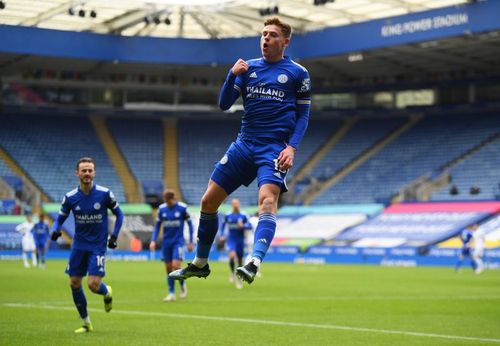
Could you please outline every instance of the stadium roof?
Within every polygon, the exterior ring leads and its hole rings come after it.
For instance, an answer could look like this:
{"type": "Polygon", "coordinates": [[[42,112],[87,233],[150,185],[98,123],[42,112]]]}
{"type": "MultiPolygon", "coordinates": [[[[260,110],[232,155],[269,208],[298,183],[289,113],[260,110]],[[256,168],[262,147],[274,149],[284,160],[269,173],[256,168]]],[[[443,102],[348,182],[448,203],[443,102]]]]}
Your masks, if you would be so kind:
{"type": "Polygon", "coordinates": [[[177,37],[192,38],[217,38],[251,36],[260,34],[264,17],[276,14],[291,24],[296,32],[312,31],[324,28],[345,25],[448,6],[466,4],[469,0],[256,0],[252,1],[231,0],[80,0],[0,0],[0,24],[28,26],[63,30],[118,34],[128,36],[177,37]],[[314,5],[320,2],[324,4],[314,5]]]}

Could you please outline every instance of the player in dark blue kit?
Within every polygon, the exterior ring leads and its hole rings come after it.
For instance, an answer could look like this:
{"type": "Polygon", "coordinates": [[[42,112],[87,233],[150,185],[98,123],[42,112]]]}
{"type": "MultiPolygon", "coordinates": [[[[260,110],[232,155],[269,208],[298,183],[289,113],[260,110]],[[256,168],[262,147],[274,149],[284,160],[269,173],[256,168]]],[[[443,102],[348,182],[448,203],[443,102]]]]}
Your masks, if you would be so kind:
{"type": "MultiPolygon", "coordinates": [[[[193,226],[187,209],[187,205],[176,200],[175,192],[172,190],[165,190],[164,195],[165,203],[159,206],[157,220],[150,245],[150,250],[153,251],[156,249],[156,242],[162,223],[163,225],[163,230],[162,253],[167,275],[168,294],[164,299],[165,302],[171,302],[176,300],[175,291],[175,283],[173,279],[168,277],[169,273],[180,268],[182,262],[185,243],[184,232],[184,222],[187,222],[189,229],[189,236],[188,251],[193,251],[193,226]]],[[[184,280],[180,280],[180,298],[187,298],[187,288],[184,280]]]]}
{"type": "Polygon", "coordinates": [[[92,292],[104,296],[104,303],[105,311],[109,312],[112,308],[112,288],[101,281],[105,274],[105,261],[106,245],[110,248],[116,248],[118,235],[123,221],[123,214],[112,192],[107,188],[94,184],[95,170],[94,161],[88,157],[83,157],[76,164],[76,174],[80,181],[79,186],[64,196],[58,218],[54,224],[51,238],[55,241],[61,234],[60,230],[69,213],[73,212],[75,223],[75,234],[69,261],[66,271],[70,278],[70,284],[75,305],[84,323],[82,327],[75,330],[75,333],[91,332],[93,328],[87,310],[87,301],[82,286],[82,278],[88,274],[88,286],[92,292]],[[113,233],[108,239],[108,208],[116,217],[113,233]]]}
{"type": "Polygon", "coordinates": [[[36,248],[36,253],[38,264],[41,269],[45,268],[46,255],[47,247],[47,242],[49,239],[50,233],[48,224],[44,221],[45,217],[43,213],[39,213],[39,220],[34,226],[31,232],[32,232],[36,248]]]}
{"type": "Polygon", "coordinates": [[[311,83],[307,70],[284,55],[285,48],[289,45],[291,34],[291,26],[274,17],[265,21],[260,41],[262,57],[246,61],[239,59],[230,70],[222,87],[219,102],[220,109],[228,110],[241,94],[244,104],[244,112],[241,123],[241,128],[237,138],[217,164],[210,178],[207,189],[201,200],[201,209],[196,256],[192,263],[185,268],[172,272],[169,276],[175,279],[185,279],[193,276],[206,278],[210,273],[208,258],[211,247],[218,229],[218,208],[227,197],[241,185],[247,186],[257,177],[259,192],[258,196],[259,220],[255,233],[251,261],[237,269],[235,274],[248,283],[252,283],[261,263],[275,235],[277,206],[280,193],[287,190],[285,179],[288,169],[292,167],[295,153],[307,128],[309,116],[311,83]]]}
{"type": "Polygon", "coordinates": [[[463,244],[459,257],[458,261],[455,268],[456,271],[460,271],[463,262],[466,256],[470,259],[471,266],[474,271],[476,268],[476,264],[472,255],[471,243],[473,239],[474,235],[474,225],[472,225],[463,230],[460,235],[460,238],[463,244]]]}
{"type": "Polygon", "coordinates": [[[235,278],[235,259],[238,259],[238,266],[242,266],[244,253],[245,241],[245,231],[252,228],[249,223],[247,214],[240,211],[240,201],[237,199],[232,199],[232,212],[226,214],[220,231],[222,235],[218,238],[222,242],[226,241],[229,254],[230,280],[231,283],[235,283],[238,289],[242,288],[241,282],[239,278],[235,278]],[[228,232],[227,241],[226,240],[225,231],[227,225],[228,232]]]}

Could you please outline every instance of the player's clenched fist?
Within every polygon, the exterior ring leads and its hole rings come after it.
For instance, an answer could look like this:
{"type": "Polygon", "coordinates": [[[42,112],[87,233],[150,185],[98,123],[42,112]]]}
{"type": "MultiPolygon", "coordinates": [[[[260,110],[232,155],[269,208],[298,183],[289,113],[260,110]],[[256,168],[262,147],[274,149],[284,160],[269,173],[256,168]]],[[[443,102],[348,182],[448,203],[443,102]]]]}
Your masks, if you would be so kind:
{"type": "Polygon", "coordinates": [[[237,60],[237,61],[232,68],[232,73],[235,75],[239,75],[248,71],[248,64],[241,58],[237,60]]]}

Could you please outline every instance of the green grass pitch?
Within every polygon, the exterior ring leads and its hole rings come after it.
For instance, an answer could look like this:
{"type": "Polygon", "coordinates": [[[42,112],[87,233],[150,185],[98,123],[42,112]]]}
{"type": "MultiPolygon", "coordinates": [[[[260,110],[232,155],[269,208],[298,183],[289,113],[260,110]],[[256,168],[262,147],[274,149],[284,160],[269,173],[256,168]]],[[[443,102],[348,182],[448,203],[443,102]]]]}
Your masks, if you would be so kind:
{"type": "Polygon", "coordinates": [[[80,325],[72,300],[67,278],[64,272],[66,261],[49,261],[45,270],[23,268],[21,262],[0,262],[0,345],[58,345],[77,344],[100,345],[451,345],[477,345],[500,344],[500,271],[487,271],[480,275],[474,275],[468,267],[459,275],[450,268],[391,268],[374,266],[263,264],[263,276],[240,291],[228,283],[228,264],[212,263],[212,273],[207,280],[193,278],[188,281],[189,295],[186,300],[163,304],[162,299],[166,293],[164,267],[161,262],[108,262],[106,281],[114,289],[114,310],[109,314],[104,312],[102,298],[85,290],[95,332],[76,336],[72,331],[80,325]]]}

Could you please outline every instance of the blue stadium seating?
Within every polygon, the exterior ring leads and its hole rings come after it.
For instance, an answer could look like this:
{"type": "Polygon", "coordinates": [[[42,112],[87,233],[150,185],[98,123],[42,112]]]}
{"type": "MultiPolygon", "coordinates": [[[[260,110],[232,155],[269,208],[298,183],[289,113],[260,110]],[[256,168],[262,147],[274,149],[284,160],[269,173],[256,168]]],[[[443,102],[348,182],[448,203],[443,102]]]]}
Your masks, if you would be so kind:
{"type": "MultiPolygon", "coordinates": [[[[198,204],[206,186],[214,165],[224,154],[231,142],[235,140],[240,126],[239,118],[235,119],[213,120],[182,120],[179,124],[179,157],[181,188],[188,203],[193,204],[198,204]],[[208,145],[199,145],[204,142],[208,145]]],[[[341,121],[326,119],[311,119],[309,127],[297,153],[294,167],[289,174],[288,180],[310,157],[340,125],[341,121]]],[[[258,188],[256,180],[247,188],[241,187],[230,196],[233,198],[239,198],[243,205],[257,205],[258,188]]]]}
{"type": "Polygon", "coordinates": [[[0,177],[6,176],[10,176],[15,175],[2,159],[0,159],[0,177]]]}
{"type": "Polygon", "coordinates": [[[426,117],[409,130],[396,139],[338,183],[314,200],[314,204],[374,202],[379,201],[388,201],[393,194],[406,184],[423,175],[434,171],[448,162],[456,158],[498,131],[500,124],[500,119],[494,115],[478,114],[474,116],[466,115],[440,116],[426,117]]]}
{"type": "MultiPolygon", "coordinates": [[[[495,141],[490,143],[477,152],[472,155],[452,168],[449,172],[452,178],[451,184],[455,185],[459,192],[457,195],[449,195],[450,184],[432,195],[432,200],[472,200],[499,199],[500,193],[500,138],[495,141]],[[472,185],[478,186],[481,190],[479,194],[471,195],[469,192],[472,185]]],[[[500,120],[497,128],[500,132],[500,120]]]]}
{"type": "MultiPolygon", "coordinates": [[[[229,146],[236,138],[240,126],[239,117],[234,116],[235,119],[211,120],[180,120],[178,128],[179,157],[180,185],[185,201],[190,204],[198,205],[202,195],[206,188],[207,184],[216,162],[222,157],[229,146]]],[[[248,188],[241,187],[230,196],[233,198],[239,198],[243,205],[257,205],[257,184],[255,180],[248,188]]]]}
{"type": "Polygon", "coordinates": [[[14,190],[14,191],[19,192],[22,190],[23,183],[20,177],[16,176],[14,172],[10,169],[4,161],[0,159],[0,176],[4,181],[7,184],[11,186],[14,190]]]}
{"type": "MultiPolygon", "coordinates": [[[[327,191],[317,197],[313,204],[325,204],[388,201],[399,189],[420,176],[434,172],[496,133],[500,127],[500,118],[493,115],[477,114],[478,115],[427,116],[327,191]]],[[[121,201],[125,200],[122,186],[88,118],[81,116],[48,116],[3,114],[2,125],[0,129],[0,144],[30,175],[54,201],[59,201],[62,195],[78,183],[74,175],[74,164],[79,157],[86,155],[94,157],[97,162],[97,183],[110,187],[121,201]]],[[[240,125],[238,115],[205,120],[198,118],[180,119],[178,130],[180,183],[186,203],[197,205],[204,191],[214,166],[237,135],[240,125]]],[[[161,185],[163,169],[163,136],[161,120],[120,118],[108,119],[107,123],[134,174],[143,183],[156,189],[161,185]]],[[[498,196],[500,145],[498,139],[472,155],[451,170],[453,181],[462,193],[457,196],[450,196],[447,187],[434,194],[433,200],[454,199],[493,199],[498,196]],[[469,195],[468,190],[473,183],[482,189],[479,195],[469,195]]],[[[320,178],[330,176],[406,121],[404,117],[366,118],[360,120],[315,167],[311,175],[320,178]]],[[[289,178],[303,166],[332,133],[339,128],[341,121],[337,119],[316,119],[312,116],[309,128],[296,156],[295,166],[289,174],[289,178]]],[[[257,205],[257,185],[255,180],[249,188],[240,188],[232,196],[240,199],[243,205],[257,205]]],[[[0,161],[0,175],[13,175],[5,164],[0,161]]]]}
{"type": "Polygon", "coordinates": [[[163,126],[160,120],[140,119],[113,119],[107,119],[107,126],[115,139],[126,160],[130,168],[137,179],[143,186],[144,192],[152,193],[149,188],[157,193],[161,193],[163,177],[163,126]]]}
{"type": "Polygon", "coordinates": [[[375,118],[370,119],[360,119],[347,133],[322,159],[314,168],[310,175],[321,179],[330,177],[337,171],[379,141],[389,133],[404,123],[407,118],[387,118],[383,119],[375,118]]]}
{"type": "Polygon", "coordinates": [[[60,201],[65,193],[75,187],[78,183],[77,179],[74,174],[75,170],[75,164],[81,156],[92,156],[96,162],[96,183],[111,188],[119,201],[125,201],[123,187],[96,134],[88,118],[77,116],[61,116],[11,115],[3,114],[0,130],[1,145],[17,162],[41,187],[54,201],[60,201]]]}
{"type": "Polygon", "coordinates": [[[325,142],[328,138],[336,132],[341,124],[341,120],[321,119],[314,119],[314,115],[310,120],[309,126],[296,154],[294,161],[294,166],[287,175],[289,181],[311,157],[325,142]]]}

